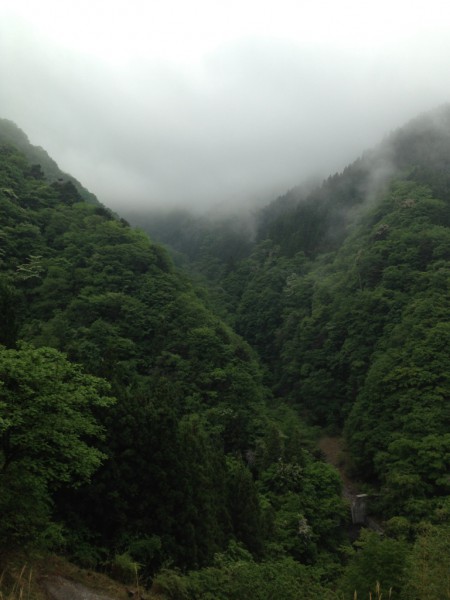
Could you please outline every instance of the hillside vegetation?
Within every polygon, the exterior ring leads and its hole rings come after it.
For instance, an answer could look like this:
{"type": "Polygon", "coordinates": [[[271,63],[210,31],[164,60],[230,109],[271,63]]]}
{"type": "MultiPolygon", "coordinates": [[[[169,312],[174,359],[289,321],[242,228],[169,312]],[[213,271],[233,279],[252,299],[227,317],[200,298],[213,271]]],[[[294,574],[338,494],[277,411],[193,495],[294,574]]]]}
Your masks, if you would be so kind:
{"type": "Polygon", "coordinates": [[[195,275],[196,283],[174,265],[167,251],[101,205],[85,201],[73,180],[63,181],[28,160],[30,150],[8,137],[0,147],[0,302],[4,319],[0,331],[0,556],[5,564],[15,550],[56,551],[83,566],[105,570],[125,580],[140,572],[140,581],[168,599],[312,599],[367,597],[380,581],[382,597],[412,599],[448,597],[450,502],[449,322],[450,184],[450,111],[446,108],[412,122],[315,190],[293,190],[260,212],[251,238],[247,228],[196,220],[186,215],[159,216],[151,229],[152,239],[178,240],[176,261],[195,275]],[[354,548],[347,536],[349,510],[342,498],[339,474],[315,451],[315,439],[321,430],[345,433],[353,475],[370,495],[371,510],[383,524],[384,535],[364,530],[354,548]]]}
{"type": "MultiPolygon", "coordinates": [[[[211,565],[217,555],[244,557],[260,578],[258,559],[283,560],[287,555],[312,564],[331,556],[343,540],[342,525],[346,518],[337,473],[311,454],[313,435],[292,410],[273,401],[270,390],[264,385],[257,357],[249,345],[205,306],[193,285],[174,268],[167,252],[101,206],[85,203],[72,184],[48,181],[38,166],[30,165],[17,148],[9,144],[0,147],[1,257],[0,301],[3,315],[0,360],[0,497],[2,554],[26,547],[55,549],[83,565],[126,572],[139,563],[143,581],[150,581],[163,564],[186,570],[211,565]],[[297,536],[299,524],[304,524],[304,536],[297,536]]],[[[305,572],[313,583],[318,578],[305,572]]]]}
{"type": "MultiPolygon", "coordinates": [[[[211,295],[229,323],[251,344],[266,367],[265,381],[279,400],[287,403],[309,422],[336,432],[344,431],[351,460],[351,472],[371,495],[371,511],[389,524],[402,524],[403,535],[410,541],[424,522],[440,526],[450,518],[450,454],[449,371],[450,145],[450,109],[446,107],[420,117],[392,134],[374,149],[312,191],[293,189],[258,213],[251,249],[242,257],[242,243],[233,242],[239,229],[229,226],[227,254],[218,257],[216,241],[206,234],[190,238],[187,231],[183,231],[190,270],[199,273],[211,287],[211,295]]],[[[179,219],[167,214],[159,239],[168,243],[180,226],[179,219]]],[[[149,229],[154,238],[159,238],[155,223],[149,229]]]]}

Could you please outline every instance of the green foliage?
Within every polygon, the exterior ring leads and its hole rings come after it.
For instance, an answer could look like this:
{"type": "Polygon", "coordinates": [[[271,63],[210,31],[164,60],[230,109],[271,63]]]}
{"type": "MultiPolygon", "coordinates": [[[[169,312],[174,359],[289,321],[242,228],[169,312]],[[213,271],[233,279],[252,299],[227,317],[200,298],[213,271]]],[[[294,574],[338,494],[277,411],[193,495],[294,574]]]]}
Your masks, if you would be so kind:
{"type": "Polygon", "coordinates": [[[228,498],[231,521],[233,532],[237,539],[243,543],[255,555],[261,555],[262,551],[261,526],[261,520],[260,509],[257,492],[251,473],[241,460],[232,459],[230,458],[228,462],[228,498]]]}
{"type": "Polygon", "coordinates": [[[379,596],[385,598],[391,597],[394,599],[399,597],[406,578],[405,572],[408,550],[406,542],[381,537],[376,533],[363,529],[358,545],[358,549],[351,559],[339,584],[339,590],[343,598],[350,599],[355,597],[355,591],[358,598],[368,598],[370,593],[375,599],[377,591],[377,582],[380,587],[379,596]]]}
{"type": "Polygon", "coordinates": [[[50,181],[55,181],[57,185],[67,186],[67,184],[76,190],[77,196],[81,195],[84,200],[93,204],[98,204],[97,198],[85,188],[73,177],[61,171],[56,163],[47,153],[43,148],[31,145],[25,133],[19,129],[15,123],[6,119],[0,119],[0,145],[8,145],[17,148],[26,156],[27,160],[30,164],[25,171],[26,177],[32,179],[41,180],[45,177],[50,181]]]}
{"type": "Polygon", "coordinates": [[[93,444],[103,434],[103,429],[94,418],[94,411],[111,406],[111,399],[104,395],[109,391],[106,382],[83,373],[80,367],[72,364],[58,351],[48,348],[35,349],[25,346],[16,350],[0,348],[0,506],[3,517],[1,527],[2,538],[12,543],[30,541],[47,526],[51,507],[51,492],[64,485],[77,485],[89,479],[106,456],[93,444]]]}
{"type": "MultiPolygon", "coordinates": [[[[214,300],[231,312],[230,321],[255,349],[267,368],[264,378],[280,401],[286,401],[309,421],[335,430],[344,429],[351,455],[353,474],[376,487],[378,493],[370,505],[391,521],[388,528],[397,539],[411,539],[415,525],[424,518],[436,523],[448,519],[450,448],[448,357],[449,338],[450,178],[450,110],[446,108],[424,116],[388,137],[383,144],[314,189],[296,188],[261,211],[256,227],[256,239],[250,252],[225,271],[201,270],[195,239],[188,252],[188,266],[208,276],[214,300]]],[[[262,525],[270,552],[289,552],[302,560],[316,560],[326,545],[326,525],[332,529],[331,546],[337,546],[339,524],[330,525],[332,511],[340,515],[334,490],[329,504],[311,485],[307,494],[316,499],[308,516],[305,490],[310,486],[308,459],[295,453],[287,458],[288,431],[272,418],[269,423],[260,422],[260,434],[249,456],[249,465],[258,483],[262,525]],[[302,548],[295,532],[301,519],[307,519],[305,531],[314,532],[302,548]]],[[[315,476],[318,482],[325,475],[319,462],[315,476]]],[[[214,254],[215,265],[224,258],[221,252],[214,254]]],[[[330,477],[323,489],[335,490],[330,477]]],[[[186,251],[189,243],[177,248],[186,251]]],[[[158,237],[158,224],[152,234],[158,237]]]]}
{"type": "Polygon", "coordinates": [[[302,562],[314,563],[318,559],[320,552],[326,551],[335,552],[343,542],[342,529],[347,513],[347,509],[341,500],[341,484],[337,473],[331,466],[314,460],[308,453],[304,452],[302,463],[285,463],[281,458],[277,463],[270,466],[261,476],[260,488],[266,514],[271,517],[270,534],[267,551],[276,555],[287,553],[302,562]]]}
{"type": "Polygon", "coordinates": [[[117,579],[125,583],[130,584],[138,582],[140,565],[132,559],[132,558],[127,552],[115,555],[110,565],[111,574],[117,579]]]}
{"type": "MultiPolygon", "coordinates": [[[[166,252],[103,208],[84,204],[71,184],[60,182],[48,185],[35,168],[29,178],[30,167],[19,153],[9,146],[0,156],[0,179],[4,187],[0,200],[7,210],[0,212],[0,238],[6,242],[3,247],[1,300],[11,320],[2,330],[3,340],[13,347],[17,338],[28,340],[36,346],[54,346],[94,375],[108,380],[118,403],[98,415],[105,433],[100,450],[108,458],[89,483],[75,490],[59,489],[52,485],[47,496],[34,488],[43,499],[39,505],[44,522],[55,504],[57,518],[67,526],[67,551],[77,558],[101,556],[106,546],[119,555],[126,553],[143,564],[143,572],[147,577],[166,560],[187,569],[204,565],[235,536],[258,554],[262,546],[254,512],[247,521],[243,514],[245,499],[257,496],[251,472],[242,464],[241,470],[230,467],[255,446],[259,435],[258,421],[269,393],[261,384],[262,375],[255,356],[248,345],[206,308],[190,282],[174,270],[166,252]],[[158,539],[158,548],[144,541],[158,539]],[[237,458],[225,460],[226,452],[237,458]],[[70,531],[71,526],[79,532],[78,537],[70,531]],[[237,492],[242,482],[242,498],[237,492]]],[[[31,493],[23,498],[25,505],[37,503],[31,493]]],[[[25,476],[16,480],[23,490],[25,476]]]]}
{"type": "Polygon", "coordinates": [[[445,597],[445,578],[432,561],[449,554],[444,540],[450,516],[449,326],[450,190],[450,112],[442,110],[438,128],[429,116],[418,120],[315,189],[295,189],[259,214],[254,242],[246,224],[218,223],[181,214],[153,219],[152,234],[177,247],[176,260],[203,282],[201,288],[175,269],[167,253],[102,206],[84,203],[88,197],[73,178],[60,178],[50,160],[10,123],[0,124],[0,180],[0,307],[2,312],[0,364],[1,508],[5,514],[0,533],[19,544],[38,536],[65,546],[68,553],[85,563],[114,561],[124,571],[137,562],[146,581],[164,564],[181,568],[161,571],[155,586],[169,598],[328,598],[320,577],[331,581],[339,570],[348,510],[342,502],[339,476],[314,455],[314,431],[301,420],[337,430],[344,427],[355,474],[378,488],[372,504],[387,519],[385,538],[366,532],[339,581],[344,597],[378,592],[405,597],[445,597]],[[435,525],[420,531],[410,556],[408,546],[423,519],[435,525]],[[104,382],[106,378],[118,402],[106,407],[104,382]],[[32,161],[31,165],[14,146],[19,146],[32,161]],[[20,339],[40,349],[20,345],[20,339]]]}
{"type": "Polygon", "coordinates": [[[402,600],[424,600],[430,598],[450,598],[450,530],[449,526],[439,527],[426,526],[416,540],[407,564],[406,583],[401,596],[402,600]]]}
{"type": "Polygon", "coordinates": [[[273,598],[282,598],[286,600],[321,600],[332,599],[333,593],[321,584],[318,574],[313,569],[300,564],[288,557],[281,560],[258,563],[248,559],[243,559],[229,562],[221,567],[215,566],[190,573],[184,576],[176,572],[167,570],[159,574],[154,582],[153,590],[169,600],[240,600],[244,598],[251,598],[257,600],[269,600],[273,598]]]}

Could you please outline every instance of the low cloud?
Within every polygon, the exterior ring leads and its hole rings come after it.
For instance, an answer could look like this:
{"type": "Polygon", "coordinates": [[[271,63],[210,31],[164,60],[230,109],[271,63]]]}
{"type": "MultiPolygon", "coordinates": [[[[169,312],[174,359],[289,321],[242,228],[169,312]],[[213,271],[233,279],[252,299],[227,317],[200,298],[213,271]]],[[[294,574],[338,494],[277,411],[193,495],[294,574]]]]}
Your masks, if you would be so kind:
{"type": "Polygon", "coordinates": [[[0,116],[14,120],[27,133],[32,143],[43,146],[65,171],[70,172],[111,208],[120,211],[121,206],[192,206],[199,208],[267,201],[311,176],[324,176],[340,170],[391,130],[418,114],[450,100],[450,41],[445,34],[411,39],[407,47],[391,43],[384,47],[356,49],[350,47],[300,43],[260,35],[226,41],[196,62],[188,65],[136,55],[114,65],[68,48],[63,48],[19,20],[0,26],[0,116]]]}

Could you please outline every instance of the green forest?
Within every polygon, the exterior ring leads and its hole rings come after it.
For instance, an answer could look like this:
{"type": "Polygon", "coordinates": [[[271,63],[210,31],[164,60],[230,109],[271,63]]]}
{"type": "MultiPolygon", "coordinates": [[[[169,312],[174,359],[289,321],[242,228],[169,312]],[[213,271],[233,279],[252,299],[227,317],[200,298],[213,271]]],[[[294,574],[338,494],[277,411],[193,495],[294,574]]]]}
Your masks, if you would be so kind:
{"type": "Polygon", "coordinates": [[[211,219],[184,210],[114,214],[73,178],[61,172],[44,150],[32,146],[23,132],[8,120],[0,123],[0,541],[0,599],[12,599],[11,562],[57,555],[84,569],[101,572],[127,584],[137,581],[144,597],[171,600],[347,600],[367,598],[413,600],[450,598],[450,107],[444,107],[407,123],[342,171],[313,188],[298,186],[251,215],[211,219]],[[368,517],[363,524],[352,524],[350,489],[367,497],[368,517]],[[324,450],[323,440],[334,440],[340,453],[333,462],[324,450]]]}

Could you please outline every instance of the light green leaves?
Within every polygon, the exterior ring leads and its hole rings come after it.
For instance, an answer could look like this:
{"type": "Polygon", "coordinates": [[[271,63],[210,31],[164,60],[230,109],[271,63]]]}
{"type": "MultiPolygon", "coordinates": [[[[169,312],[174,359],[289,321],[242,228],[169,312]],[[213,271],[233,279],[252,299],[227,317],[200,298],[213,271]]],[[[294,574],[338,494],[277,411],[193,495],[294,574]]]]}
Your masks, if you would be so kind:
{"type": "Polygon", "coordinates": [[[48,518],[48,511],[43,509],[51,504],[51,492],[62,485],[75,485],[88,479],[106,457],[94,444],[96,439],[102,436],[102,430],[93,415],[93,410],[109,406],[113,400],[107,396],[108,384],[102,380],[83,373],[80,367],[69,362],[62,353],[50,348],[35,349],[25,345],[16,350],[0,347],[0,509],[3,516],[0,531],[4,536],[25,538],[32,533],[31,521],[38,527],[45,524],[48,518]],[[31,498],[33,502],[24,502],[24,496],[31,498]]]}

